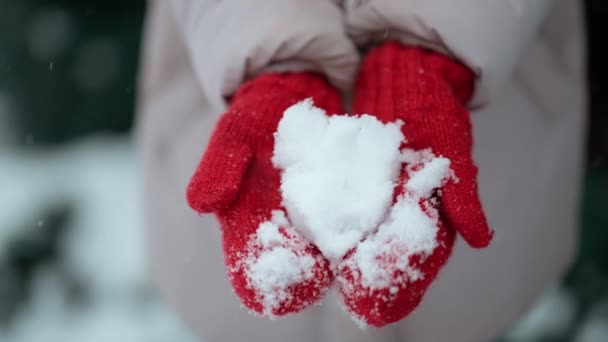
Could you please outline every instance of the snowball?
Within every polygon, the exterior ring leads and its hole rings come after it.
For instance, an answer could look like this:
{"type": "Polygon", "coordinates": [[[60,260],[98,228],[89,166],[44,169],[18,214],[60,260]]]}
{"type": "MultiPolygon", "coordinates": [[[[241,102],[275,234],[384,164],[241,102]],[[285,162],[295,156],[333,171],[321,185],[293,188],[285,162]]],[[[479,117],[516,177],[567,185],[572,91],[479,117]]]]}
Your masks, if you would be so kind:
{"type": "Polygon", "coordinates": [[[281,170],[283,204],[294,227],[319,248],[325,257],[334,262],[340,259],[367,234],[376,229],[383,219],[391,202],[401,163],[400,144],[404,139],[399,123],[384,124],[371,115],[355,116],[336,115],[328,117],[322,109],[315,108],[310,100],[305,100],[286,110],[275,135],[274,165],[281,170]]]}

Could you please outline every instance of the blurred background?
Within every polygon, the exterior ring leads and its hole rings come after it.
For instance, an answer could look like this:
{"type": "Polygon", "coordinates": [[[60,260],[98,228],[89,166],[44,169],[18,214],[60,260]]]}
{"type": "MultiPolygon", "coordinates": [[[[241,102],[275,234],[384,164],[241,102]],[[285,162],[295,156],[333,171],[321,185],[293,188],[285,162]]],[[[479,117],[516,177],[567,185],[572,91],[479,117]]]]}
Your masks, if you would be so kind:
{"type": "MultiPolygon", "coordinates": [[[[158,296],[146,275],[140,214],[138,165],[130,133],[133,121],[135,83],[145,0],[0,0],[0,341],[12,342],[191,341],[197,340],[158,296]]],[[[584,199],[581,207],[582,241],[578,259],[561,283],[549,288],[533,309],[505,334],[503,341],[554,341],[597,342],[608,341],[608,146],[608,67],[604,60],[608,57],[600,31],[608,14],[608,3],[600,0],[586,2],[588,26],[591,102],[591,120],[584,199]]]]}

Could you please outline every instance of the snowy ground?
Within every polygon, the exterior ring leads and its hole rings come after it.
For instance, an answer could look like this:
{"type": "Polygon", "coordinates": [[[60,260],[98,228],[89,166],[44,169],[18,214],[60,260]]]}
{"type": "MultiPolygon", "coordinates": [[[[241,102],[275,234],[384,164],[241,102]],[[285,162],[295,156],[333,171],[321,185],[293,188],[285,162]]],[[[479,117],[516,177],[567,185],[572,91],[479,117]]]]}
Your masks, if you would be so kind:
{"type": "Polygon", "coordinates": [[[26,236],[41,236],[47,222],[30,217],[47,206],[64,202],[74,205],[74,214],[68,222],[67,232],[61,240],[56,264],[36,266],[29,297],[17,312],[11,324],[0,328],[0,341],[14,342],[127,341],[139,342],[160,341],[195,341],[174,314],[161,303],[149,285],[145,270],[137,164],[131,144],[126,138],[99,138],[85,141],[57,150],[0,151],[0,262],[9,257],[8,252],[10,245],[26,236]],[[73,305],[67,290],[65,274],[81,281],[86,289],[85,304],[73,305]],[[24,222],[36,222],[30,227],[24,226],[24,222]]]}

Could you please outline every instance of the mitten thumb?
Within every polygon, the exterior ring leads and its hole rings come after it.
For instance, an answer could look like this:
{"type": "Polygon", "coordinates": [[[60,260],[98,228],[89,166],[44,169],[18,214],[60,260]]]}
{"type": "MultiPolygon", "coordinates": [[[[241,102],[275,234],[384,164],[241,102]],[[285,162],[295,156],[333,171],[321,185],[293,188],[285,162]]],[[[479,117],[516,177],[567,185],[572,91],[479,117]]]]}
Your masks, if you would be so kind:
{"type": "Polygon", "coordinates": [[[222,118],[210,140],[209,145],[188,185],[187,192],[187,200],[190,206],[199,213],[210,213],[225,208],[235,199],[243,177],[248,167],[253,155],[251,148],[238,137],[232,136],[235,131],[231,124],[232,115],[227,115],[222,118]]]}

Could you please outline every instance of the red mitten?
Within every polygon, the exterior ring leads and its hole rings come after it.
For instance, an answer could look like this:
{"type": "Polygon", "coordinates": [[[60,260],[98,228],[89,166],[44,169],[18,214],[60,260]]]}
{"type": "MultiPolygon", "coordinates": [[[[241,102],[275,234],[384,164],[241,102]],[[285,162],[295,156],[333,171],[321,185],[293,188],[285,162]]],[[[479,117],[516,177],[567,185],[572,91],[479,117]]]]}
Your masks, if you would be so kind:
{"type": "Polygon", "coordinates": [[[272,317],[298,312],[321,298],[332,283],[333,277],[327,261],[316,248],[291,228],[282,208],[280,190],[280,171],[274,167],[271,160],[274,147],[274,134],[285,109],[306,98],[312,98],[315,104],[331,113],[341,112],[340,96],[322,77],[308,73],[263,75],[243,85],[235,95],[229,109],[220,119],[211,138],[209,145],[188,187],[187,196],[190,206],[201,213],[215,212],[221,224],[225,260],[232,285],[246,307],[261,315],[272,317]]]}
{"type": "Polygon", "coordinates": [[[454,232],[458,232],[472,247],[481,248],[488,245],[492,236],[479,200],[476,180],[477,170],[472,158],[472,130],[470,116],[466,106],[473,92],[474,75],[467,67],[441,54],[417,47],[407,47],[392,41],[370,52],[364,61],[357,82],[354,113],[374,115],[383,122],[403,121],[402,129],[406,140],[402,147],[409,150],[393,208],[404,203],[408,205],[413,219],[404,220],[402,232],[385,233],[382,227],[347,256],[340,266],[339,286],[347,309],[365,323],[375,326],[382,326],[402,319],[417,307],[427,289],[449,257],[454,241],[454,232]],[[451,176],[421,193],[412,190],[421,185],[419,177],[413,184],[409,178],[422,175],[418,171],[434,172],[446,166],[447,162],[451,176]]]}

